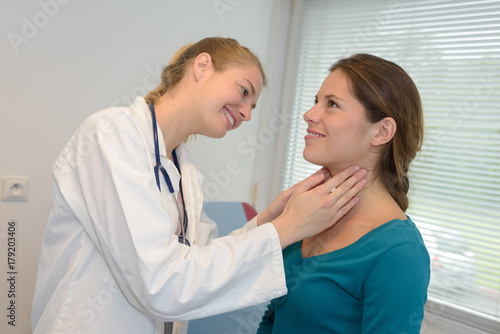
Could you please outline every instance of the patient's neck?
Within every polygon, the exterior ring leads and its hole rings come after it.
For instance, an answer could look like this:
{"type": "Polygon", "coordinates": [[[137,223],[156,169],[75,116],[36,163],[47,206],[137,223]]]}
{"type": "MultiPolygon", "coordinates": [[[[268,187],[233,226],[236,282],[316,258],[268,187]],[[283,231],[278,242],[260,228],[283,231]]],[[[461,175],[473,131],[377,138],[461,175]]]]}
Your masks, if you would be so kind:
{"type": "MultiPolygon", "coordinates": [[[[403,211],[399,207],[380,178],[376,176],[374,171],[367,168],[368,172],[366,177],[367,185],[359,192],[355,196],[359,198],[359,202],[345,216],[341,218],[337,224],[341,225],[350,221],[355,221],[360,219],[365,220],[372,220],[402,218],[402,219],[406,218],[403,211]]],[[[339,173],[340,171],[329,169],[333,176],[339,173]]]]}

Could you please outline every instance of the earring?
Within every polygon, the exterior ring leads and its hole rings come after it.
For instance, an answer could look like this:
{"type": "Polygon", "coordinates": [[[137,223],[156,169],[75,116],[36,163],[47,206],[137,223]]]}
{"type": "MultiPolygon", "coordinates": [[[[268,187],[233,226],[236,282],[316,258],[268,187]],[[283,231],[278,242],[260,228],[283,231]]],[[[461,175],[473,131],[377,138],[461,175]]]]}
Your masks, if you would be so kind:
{"type": "Polygon", "coordinates": [[[197,75],[198,80],[201,76],[202,75],[197,75]]]}

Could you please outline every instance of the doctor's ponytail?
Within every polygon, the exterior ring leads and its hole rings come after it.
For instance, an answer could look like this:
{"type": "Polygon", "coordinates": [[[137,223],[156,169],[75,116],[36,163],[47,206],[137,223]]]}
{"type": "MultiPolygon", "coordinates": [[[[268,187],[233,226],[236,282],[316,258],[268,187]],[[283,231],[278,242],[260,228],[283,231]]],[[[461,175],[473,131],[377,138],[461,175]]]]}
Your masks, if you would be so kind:
{"type": "Polygon", "coordinates": [[[193,44],[186,45],[177,51],[171,59],[169,63],[163,70],[161,76],[161,81],[158,87],[147,94],[145,97],[145,102],[156,104],[165,93],[176,86],[181,80],[185,74],[187,69],[194,61],[199,54],[204,53],[210,54],[214,67],[216,71],[223,71],[233,66],[252,64],[258,68],[262,76],[263,82],[265,87],[267,80],[263,68],[257,56],[252,53],[249,49],[241,45],[235,40],[230,38],[210,37],[193,44]]]}

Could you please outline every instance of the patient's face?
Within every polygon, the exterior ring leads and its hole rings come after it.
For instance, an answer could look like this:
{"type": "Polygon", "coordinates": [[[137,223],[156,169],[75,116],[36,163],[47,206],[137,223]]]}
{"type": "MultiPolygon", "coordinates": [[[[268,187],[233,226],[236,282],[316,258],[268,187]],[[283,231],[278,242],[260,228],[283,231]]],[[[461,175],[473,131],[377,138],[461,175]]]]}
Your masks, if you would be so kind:
{"type": "Polygon", "coordinates": [[[312,163],[328,167],[332,170],[338,170],[354,164],[366,166],[365,160],[369,157],[372,125],[367,118],[362,104],[352,94],[345,74],[340,70],[335,70],[325,79],[316,96],[315,105],[304,114],[304,119],[308,124],[307,134],[305,138],[305,148],[303,154],[305,159],[312,163]]]}

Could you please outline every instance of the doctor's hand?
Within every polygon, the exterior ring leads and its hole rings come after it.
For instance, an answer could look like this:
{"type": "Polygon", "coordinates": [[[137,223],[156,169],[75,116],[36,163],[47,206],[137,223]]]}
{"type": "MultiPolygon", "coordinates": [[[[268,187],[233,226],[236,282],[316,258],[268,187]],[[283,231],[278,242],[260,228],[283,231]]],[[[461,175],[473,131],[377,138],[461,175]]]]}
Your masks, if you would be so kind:
{"type": "Polygon", "coordinates": [[[307,184],[311,185],[314,184],[318,185],[326,181],[331,178],[331,176],[327,168],[323,167],[323,168],[319,170],[304,180],[294,185],[290,188],[282,192],[263,212],[258,215],[258,220],[257,225],[265,223],[270,222],[278,217],[283,211],[292,194],[302,192],[307,188],[307,184]],[[303,183],[307,183],[304,187],[303,183]]]}
{"type": "Polygon", "coordinates": [[[356,166],[351,166],[338,174],[325,181],[326,174],[321,172],[316,173],[294,186],[292,191],[281,215],[271,221],[278,233],[280,240],[282,249],[300,240],[317,234],[333,225],[356,205],[359,200],[355,195],[365,187],[367,171],[356,166]]]}

